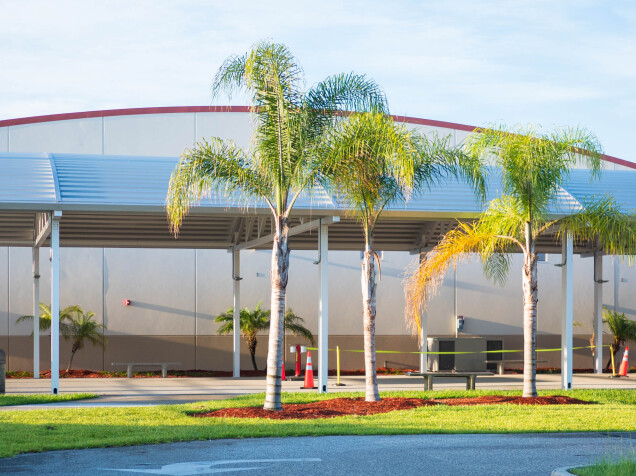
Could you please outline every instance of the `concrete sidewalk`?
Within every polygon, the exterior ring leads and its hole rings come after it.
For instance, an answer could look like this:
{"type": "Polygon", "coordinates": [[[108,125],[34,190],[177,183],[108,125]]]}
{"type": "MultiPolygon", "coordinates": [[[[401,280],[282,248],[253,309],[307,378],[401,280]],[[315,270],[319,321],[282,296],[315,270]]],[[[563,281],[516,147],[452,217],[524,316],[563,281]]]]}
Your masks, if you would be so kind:
{"type": "MultiPolygon", "coordinates": [[[[23,408],[102,406],[139,406],[184,403],[207,400],[222,399],[238,395],[265,392],[265,377],[245,377],[237,379],[224,377],[214,378],[110,378],[98,379],[92,378],[60,379],[60,392],[65,393],[85,392],[99,394],[100,398],[79,402],[65,402],[52,404],[12,407],[0,407],[0,409],[23,408]]],[[[573,388],[601,388],[636,389],[636,376],[617,379],[611,378],[607,375],[577,374],[573,380],[573,388]]],[[[513,374],[478,377],[476,389],[522,390],[524,376],[513,374]]],[[[38,394],[50,392],[50,379],[7,379],[6,384],[6,394],[38,394]]],[[[419,377],[397,376],[378,376],[379,391],[424,390],[423,379],[419,377]]],[[[364,376],[341,378],[345,386],[335,387],[336,378],[329,378],[329,393],[364,391],[364,376]]],[[[560,389],[560,374],[538,374],[537,379],[537,388],[541,390],[552,389],[560,389]]],[[[465,379],[448,378],[435,379],[434,390],[455,389],[465,389],[465,379]]],[[[315,390],[301,390],[302,381],[283,382],[282,391],[287,392],[315,392],[315,390]]]]}

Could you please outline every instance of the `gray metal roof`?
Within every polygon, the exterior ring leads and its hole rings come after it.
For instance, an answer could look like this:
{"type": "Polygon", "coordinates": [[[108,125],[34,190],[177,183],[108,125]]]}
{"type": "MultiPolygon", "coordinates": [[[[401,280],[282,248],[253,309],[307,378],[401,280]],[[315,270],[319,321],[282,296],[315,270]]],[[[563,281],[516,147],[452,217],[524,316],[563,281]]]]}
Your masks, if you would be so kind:
{"type": "MultiPolygon", "coordinates": [[[[221,248],[269,234],[271,227],[268,208],[263,201],[256,201],[246,208],[236,195],[228,197],[216,195],[203,199],[186,219],[178,240],[170,234],[165,214],[165,201],[170,176],[178,161],[177,157],[110,156],[99,155],[0,153],[0,245],[30,246],[33,241],[35,213],[41,211],[62,210],[61,237],[63,246],[186,247],[221,248]]],[[[387,209],[377,229],[375,241],[377,249],[394,250],[408,250],[430,246],[460,218],[471,218],[480,213],[484,205],[476,199],[470,188],[462,181],[450,179],[387,209]]],[[[589,170],[573,170],[551,208],[553,214],[566,214],[578,209],[585,199],[611,193],[626,210],[636,211],[636,170],[604,170],[599,180],[591,182],[589,170]]],[[[296,204],[292,225],[320,216],[341,215],[343,220],[330,228],[330,247],[337,249],[360,249],[362,242],[360,226],[344,206],[322,188],[303,195],[296,204]]],[[[499,170],[491,167],[488,171],[488,193],[486,202],[498,196],[502,188],[499,170]]],[[[316,232],[294,236],[290,241],[293,248],[316,248],[316,232]]]]}

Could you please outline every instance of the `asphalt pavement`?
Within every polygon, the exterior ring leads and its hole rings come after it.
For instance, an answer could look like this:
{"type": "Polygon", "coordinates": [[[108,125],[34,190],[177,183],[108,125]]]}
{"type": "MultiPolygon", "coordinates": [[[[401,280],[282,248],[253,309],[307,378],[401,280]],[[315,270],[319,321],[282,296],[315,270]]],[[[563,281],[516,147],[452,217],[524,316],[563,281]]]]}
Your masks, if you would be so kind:
{"type": "Polygon", "coordinates": [[[605,456],[630,451],[636,434],[579,433],[575,434],[468,435],[333,436],[329,437],[272,438],[235,440],[217,440],[129,447],[47,452],[38,454],[27,454],[0,460],[0,473],[5,474],[90,475],[95,476],[128,473],[184,476],[223,473],[233,474],[254,473],[261,475],[395,475],[510,476],[550,475],[553,469],[565,466],[589,464],[605,456]]]}

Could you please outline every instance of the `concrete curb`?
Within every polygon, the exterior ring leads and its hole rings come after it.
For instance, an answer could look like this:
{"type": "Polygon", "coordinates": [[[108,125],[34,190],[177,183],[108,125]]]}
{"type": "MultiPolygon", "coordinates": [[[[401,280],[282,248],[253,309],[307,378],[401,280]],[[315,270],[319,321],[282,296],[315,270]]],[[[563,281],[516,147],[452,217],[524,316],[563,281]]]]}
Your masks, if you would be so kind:
{"type": "Polygon", "coordinates": [[[573,474],[568,470],[583,467],[588,465],[577,465],[575,466],[574,466],[558,468],[552,471],[551,476],[573,476],[573,474]]]}

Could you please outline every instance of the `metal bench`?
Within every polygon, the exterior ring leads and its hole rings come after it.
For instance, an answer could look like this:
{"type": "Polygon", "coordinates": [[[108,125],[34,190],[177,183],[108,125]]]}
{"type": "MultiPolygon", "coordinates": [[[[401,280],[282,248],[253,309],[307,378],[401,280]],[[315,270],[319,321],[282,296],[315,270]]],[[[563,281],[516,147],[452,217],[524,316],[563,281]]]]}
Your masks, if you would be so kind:
{"type": "Polygon", "coordinates": [[[133,374],[133,367],[138,366],[160,366],[162,378],[167,378],[167,369],[169,365],[181,365],[181,362],[119,362],[121,363],[112,362],[111,365],[114,366],[127,366],[127,378],[132,378],[133,374]]]}
{"type": "MultiPolygon", "coordinates": [[[[504,364],[512,363],[517,364],[521,363],[522,365],[524,362],[524,360],[485,360],[486,364],[497,364],[497,372],[500,376],[504,374],[504,364]]],[[[536,363],[543,363],[548,362],[545,360],[536,360],[536,363]]]]}
{"type": "Polygon", "coordinates": [[[404,375],[424,378],[424,390],[433,390],[433,379],[437,377],[451,378],[453,377],[462,378],[466,378],[466,390],[474,390],[477,377],[480,376],[488,376],[495,375],[491,372],[476,371],[474,372],[408,372],[404,375]]]}

